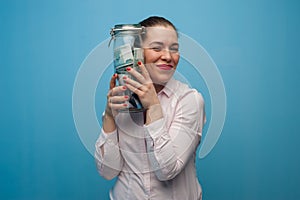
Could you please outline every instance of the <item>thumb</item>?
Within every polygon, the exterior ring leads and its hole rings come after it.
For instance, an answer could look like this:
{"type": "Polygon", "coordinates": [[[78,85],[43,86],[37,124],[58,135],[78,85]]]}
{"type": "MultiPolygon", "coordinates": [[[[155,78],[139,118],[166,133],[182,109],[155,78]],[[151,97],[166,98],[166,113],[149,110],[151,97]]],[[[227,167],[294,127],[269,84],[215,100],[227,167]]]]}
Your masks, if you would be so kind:
{"type": "Polygon", "coordinates": [[[116,86],[116,80],[118,76],[116,73],[112,76],[112,77],[110,81],[110,90],[116,86]]]}

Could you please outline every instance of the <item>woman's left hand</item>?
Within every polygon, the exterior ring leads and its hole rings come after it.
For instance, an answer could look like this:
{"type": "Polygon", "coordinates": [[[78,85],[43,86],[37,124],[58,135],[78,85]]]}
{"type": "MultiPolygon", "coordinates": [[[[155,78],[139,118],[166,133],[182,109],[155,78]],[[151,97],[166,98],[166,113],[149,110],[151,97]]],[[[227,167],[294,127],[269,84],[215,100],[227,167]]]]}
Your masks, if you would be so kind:
{"type": "Polygon", "coordinates": [[[147,109],[151,106],[158,104],[160,104],[155,88],[148,72],[145,66],[142,62],[138,62],[138,66],[140,67],[141,73],[132,68],[128,68],[126,69],[128,73],[135,77],[137,81],[134,80],[124,76],[124,80],[128,89],[137,94],[144,108],[147,109]]]}

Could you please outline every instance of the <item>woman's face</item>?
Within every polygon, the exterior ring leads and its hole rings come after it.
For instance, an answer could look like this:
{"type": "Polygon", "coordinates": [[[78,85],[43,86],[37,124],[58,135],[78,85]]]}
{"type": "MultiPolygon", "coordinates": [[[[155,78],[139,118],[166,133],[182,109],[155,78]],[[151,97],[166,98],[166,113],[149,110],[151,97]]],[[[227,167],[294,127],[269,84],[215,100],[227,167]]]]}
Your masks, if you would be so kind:
{"type": "Polygon", "coordinates": [[[173,75],[175,71],[180,58],[179,51],[179,47],[177,34],[175,30],[170,26],[166,27],[162,26],[156,26],[154,27],[147,27],[147,34],[145,40],[143,41],[144,53],[146,67],[154,84],[159,85],[164,85],[170,80],[173,75]]]}

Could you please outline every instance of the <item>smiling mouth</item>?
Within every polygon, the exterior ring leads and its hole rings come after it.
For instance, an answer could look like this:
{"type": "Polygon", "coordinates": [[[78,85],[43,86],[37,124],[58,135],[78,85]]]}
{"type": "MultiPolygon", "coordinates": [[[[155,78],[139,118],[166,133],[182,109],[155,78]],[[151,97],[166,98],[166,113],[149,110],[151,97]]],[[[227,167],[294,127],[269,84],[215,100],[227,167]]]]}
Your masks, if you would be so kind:
{"type": "Polygon", "coordinates": [[[156,66],[158,67],[158,68],[162,70],[172,70],[173,68],[173,66],[171,65],[165,64],[161,64],[156,66]]]}

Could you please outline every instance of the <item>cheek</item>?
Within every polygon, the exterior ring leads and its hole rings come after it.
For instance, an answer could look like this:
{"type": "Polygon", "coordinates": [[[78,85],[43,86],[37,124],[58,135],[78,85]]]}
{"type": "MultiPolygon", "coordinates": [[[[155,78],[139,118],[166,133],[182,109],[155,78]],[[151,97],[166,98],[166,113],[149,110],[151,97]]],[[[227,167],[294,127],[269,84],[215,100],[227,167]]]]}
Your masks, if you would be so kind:
{"type": "Polygon", "coordinates": [[[173,56],[173,60],[175,64],[176,65],[177,65],[180,59],[180,55],[178,54],[179,55],[175,55],[173,56]]]}
{"type": "Polygon", "coordinates": [[[150,53],[149,55],[148,51],[144,51],[144,63],[149,63],[149,61],[151,58],[150,53]]]}
{"type": "Polygon", "coordinates": [[[145,68],[146,68],[149,74],[151,79],[152,79],[157,76],[157,71],[155,70],[156,68],[155,64],[153,62],[151,63],[147,63],[145,64],[145,68]]]}
{"type": "Polygon", "coordinates": [[[157,60],[159,59],[159,55],[154,54],[156,53],[151,53],[147,51],[144,51],[144,55],[145,63],[153,63],[157,60]]]}

